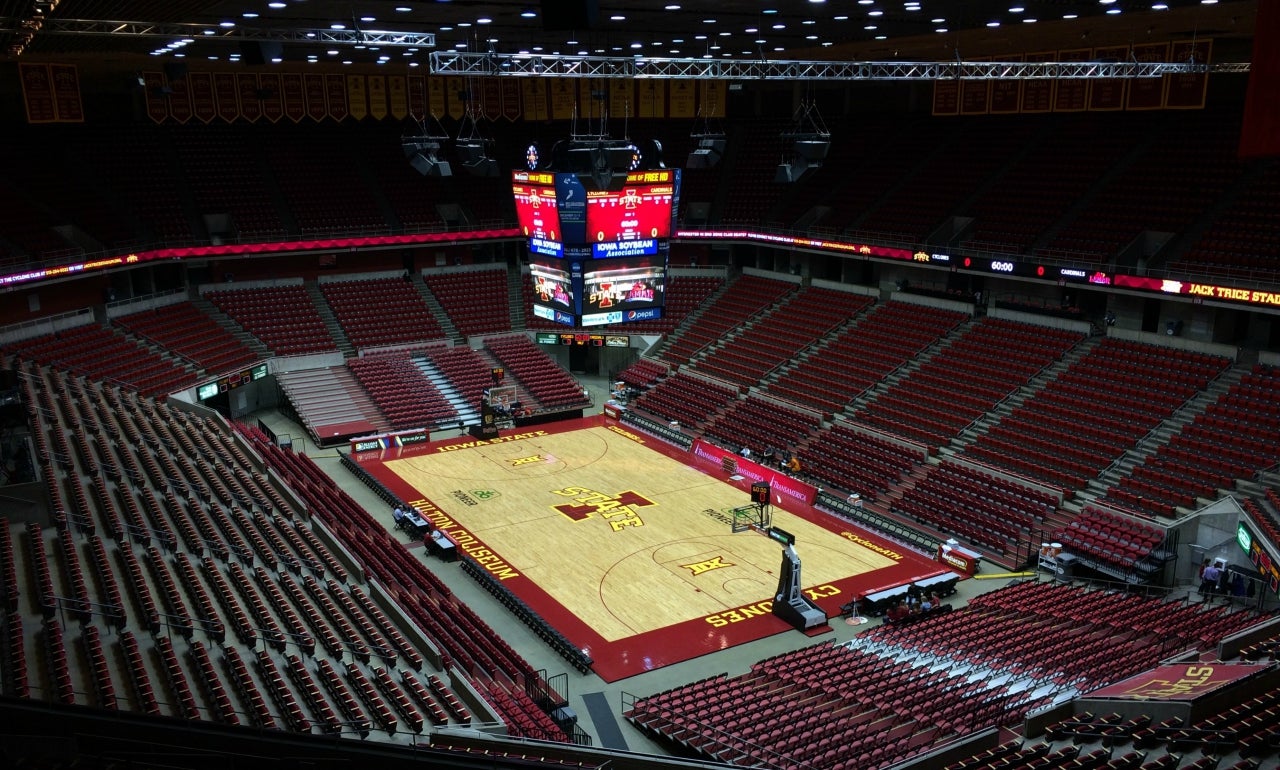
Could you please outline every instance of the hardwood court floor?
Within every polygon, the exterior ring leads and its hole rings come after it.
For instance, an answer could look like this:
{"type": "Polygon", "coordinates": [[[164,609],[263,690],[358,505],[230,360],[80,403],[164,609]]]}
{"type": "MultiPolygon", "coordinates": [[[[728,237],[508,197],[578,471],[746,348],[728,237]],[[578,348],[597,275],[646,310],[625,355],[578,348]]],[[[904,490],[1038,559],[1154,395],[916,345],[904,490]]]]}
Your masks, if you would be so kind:
{"type": "MultiPolygon", "coordinates": [[[[789,626],[769,613],[782,556],[780,545],[757,533],[731,533],[730,510],[750,502],[746,490],[727,481],[720,469],[653,438],[598,417],[513,431],[490,443],[464,438],[415,447],[358,454],[357,459],[505,585],[596,661],[595,671],[609,681],[787,630],[789,626]]],[[[831,616],[853,596],[938,573],[939,566],[817,511],[789,511],[774,505],[773,524],[795,535],[807,593],[831,616]]]]}

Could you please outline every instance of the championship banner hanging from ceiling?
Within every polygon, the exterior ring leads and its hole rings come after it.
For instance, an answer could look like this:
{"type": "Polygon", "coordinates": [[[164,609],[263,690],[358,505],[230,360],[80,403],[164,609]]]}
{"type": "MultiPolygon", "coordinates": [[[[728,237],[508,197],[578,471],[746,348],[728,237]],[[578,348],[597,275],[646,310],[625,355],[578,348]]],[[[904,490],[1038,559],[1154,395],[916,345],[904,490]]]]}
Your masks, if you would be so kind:
{"type": "MultiPolygon", "coordinates": [[[[1208,82],[1208,73],[1179,73],[1166,76],[1165,109],[1204,109],[1208,82]]],[[[1198,64],[1210,64],[1212,51],[1212,38],[1188,41],[1173,41],[1170,47],[1170,60],[1174,62],[1188,62],[1193,61],[1198,64]]]]}
{"type": "Polygon", "coordinates": [[[548,96],[548,78],[529,78],[519,80],[521,93],[522,115],[526,121],[545,121],[549,119],[550,115],[547,102],[548,96]]]}
{"type": "Polygon", "coordinates": [[[579,118],[597,120],[602,117],[606,108],[607,86],[603,78],[580,78],[578,82],[577,114],[579,118]]]}
{"type": "Polygon", "coordinates": [[[407,89],[407,82],[405,76],[394,75],[387,77],[387,100],[389,113],[395,120],[403,120],[408,114],[407,89]]]}
{"type": "Polygon", "coordinates": [[[633,118],[637,116],[637,111],[634,94],[633,81],[626,79],[610,79],[608,83],[608,92],[609,114],[610,118],[633,118]]]}
{"type": "Polygon", "coordinates": [[[168,96],[170,116],[176,121],[184,124],[190,121],[193,115],[193,109],[187,75],[183,74],[177,77],[168,80],[167,86],[170,92],[168,96]]]}
{"type": "MultiPolygon", "coordinates": [[[[495,121],[501,117],[502,107],[501,86],[497,77],[488,77],[482,79],[478,86],[481,92],[479,96],[480,101],[479,106],[484,118],[491,121],[495,121]]],[[[473,98],[477,97],[473,93],[473,98]]]]}
{"type": "Polygon", "coordinates": [[[369,116],[377,120],[384,120],[388,113],[387,106],[386,79],[381,75],[370,75],[367,79],[367,90],[369,109],[369,116]]]}
{"type": "Polygon", "coordinates": [[[426,80],[427,106],[427,113],[437,120],[441,120],[448,112],[446,86],[443,76],[431,76],[426,80]]]}
{"type": "Polygon", "coordinates": [[[164,92],[165,84],[163,73],[159,72],[142,72],[141,75],[144,92],[145,107],[148,118],[157,123],[161,123],[168,118],[169,108],[167,96],[164,92]]]}
{"type": "Polygon", "coordinates": [[[238,73],[236,77],[237,91],[239,96],[241,117],[250,122],[255,122],[261,115],[261,102],[257,75],[253,73],[238,73]]]}
{"type": "MultiPolygon", "coordinates": [[[[1124,108],[1127,79],[1118,78],[1103,78],[1090,81],[1088,107],[1089,111],[1118,111],[1124,108]]],[[[1098,61],[1131,61],[1130,49],[1126,44],[1121,46],[1099,47],[1094,49],[1093,60],[1098,61]]]]}
{"type": "MultiPolygon", "coordinates": [[[[991,85],[989,108],[989,114],[996,114],[1005,115],[1019,112],[1022,80],[995,80],[991,85]]],[[[994,58],[1000,61],[1021,62],[1025,59],[1021,53],[1016,55],[1002,55],[994,58]]]]}
{"type": "Polygon", "coordinates": [[[953,116],[958,114],[959,110],[960,81],[953,79],[935,80],[933,84],[932,116],[953,116]]]}
{"type": "MultiPolygon", "coordinates": [[[[988,114],[990,105],[991,81],[987,80],[963,80],[960,85],[959,106],[959,112],[963,115],[983,115],[988,114]]],[[[991,61],[990,56],[973,59],[980,62],[991,61]]]]}
{"type": "Polygon", "coordinates": [[[502,117],[509,122],[513,122],[519,119],[521,115],[521,95],[519,85],[513,78],[502,78],[500,81],[502,106],[501,111],[502,117]]]}
{"type": "Polygon", "coordinates": [[[308,73],[303,76],[304,82],[304,92],[306,103],[306,113],[309,118],[317,122],[323,121],[328,114],[325,75],[316,73],[308,73]]]}
{"type": "MultiPolygon", "coordinates": [[[[1047,113],[1053,110],[1054,99],[1055,81],[1050,79],[1022,81],[1022,96],[1020,104],[1020,112],[1031,114],[1047,113]]],[[[1057,53],[1052,51],[1030,53],[1026,55],[1025,61],[1029,63],[1057,61],[1057,53]]]]}
{"type": "Polygon", "coordinates": [[[347,103],[347,87],[346,78],[340,74],[326,74],[325,79],[325,88],[328,107],[328,115],[336,121],[341,122],[347,118],[349,113],[347,103]]]}
{"type": "Polygon", "coordinates": [[[423,76],[411,76],[406,79],[406,90],[407,108],[409,117],[419,121],[423,120],[427,113],[427,78],[423,76]]]}
{"type": "Polygon", "coordinates": [[[670,85],[669,118],[696,118],[696,93],[692,81],[686,80],[675,80],[670,85]]]}
{"type": "Polygon", "coordinates": [[[238,92],[236,78],[234,73],[220,73],[213,74],[214,93],[216,100],[218,117],[227,122],[231,122],[237,119],[240,113],[238,92]]]}
{"type": "Polygon", "coordinates": [[[285,73],[280,76],[280,89],[282,100],[283,115],[292,122],[299,123],[306,115],[306,101],[304,91],[303,75],[299,73],[285,73]]]}
{"type": "Polygon", "coordinates": [[[568,120],[575,116],[577,96],[574,81],[567,78],[554,78],[550,82],[551,119],[556,120],[568,120]]]}
{"type": "Polygon", "coordinates": [[[56,117],[59,122],[73,122],[78,123],[84,121],[84,115],[77,69],[75,65],[65,64],[50,64],[49,68],[54,96],[56,117]]]}
{"type": "Polygon", "coordinates": [[[642,118],[662,118],[666,116],[666,90],[665,81],[656,79],[644,79],[637,82],[638,98],[638,116],[642,118]]]}
{"type": "Polygon", "coordinates": [[[364,75],[346,75],[348,105],[348,112],[355,120],[363,120],[368,114],[367,81],[364,75]]]}
{"type": "Polygon", "coordinates": [[[724,118],[727,113],[727,98],[728,90],[726,81],[720,80],[704,80],[699,82],[699,115],[705,118],[724,118]]]}
{"type": "Polygon", "coordinates": [[[52,77],[47,64],[24,63],[19,63],[19,72],[24,98],[28,123],[49,123],[58,122],[53,92],[52,77]]]}
{"type": "Polygon", "coordinates": [[[459,121],[466,113],[467,101],[472,96],[468,93],[466,79],[457,76],[446,76],[445,81],[445,90],[447,98],[447,116],[459,121]]]}
{"type": "Polygon", "coordinates": [[[210,123],[217,115],[217,108],[214,96],[213,78],[211,73],[205,72],[201,73],[189,73],[188,78],[188,83],[190,87],[193,114],[196,119],[206,124],[210,123]]]}
{"type": "Polygon", "coordinates": [[[282,91],[281,79],[279,73],[260,73],[259,78],[259,94],[261,101],[263,117],[273,123],[279,122],[284,115],[284,105],[282,91]]]}
{"type": "MultiPolygon", "coordinates": [[[[1057,81],[1053,105],[1053,112],[1080,112],[1086,110],[1088,106],[1088,96],[1089,80],[1074,78],[1072,79],[1062,79],[1057,81]]],[[[1093,53],[1092,49],[1078,49],[1062,50],[1058,52],[1058,62],[1086,62],[1091,60],[1093,53]]]]}
{"type": "MultiPolygon", "coordinates": [[[[1139,78],[1128,83],[1126,98],[1126,109],[1132,111],[1161,109],[1163,107],[1165,82],[1163,78],[1139,78]]],[[[1135,44],[1131,50],[1132,58],[1139,63],[1159,63],[1168,62],[1169,43],[1135,44]]]]}

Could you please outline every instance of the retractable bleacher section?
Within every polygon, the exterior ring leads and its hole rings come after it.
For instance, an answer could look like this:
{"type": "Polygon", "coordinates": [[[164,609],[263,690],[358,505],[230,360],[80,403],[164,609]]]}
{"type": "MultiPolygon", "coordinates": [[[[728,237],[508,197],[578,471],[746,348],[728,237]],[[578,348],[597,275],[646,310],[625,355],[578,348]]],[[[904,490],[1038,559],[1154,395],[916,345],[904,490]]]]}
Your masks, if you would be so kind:
{"type": "Polygon", "coordinates": [[[481,693],[508,692],[498,707],[513,734],[562,741],[567,738],[524,693],[524,685],[537,676],[523,659],[454,596],[380,524],[345,495],[307,459],[276,447],[251,428],[253,451],[215,422],[133,394],[26,361],[23,381],[40,445],[52,448],[39,457],[54,503],[56,528],[0,522],[0,572],[6,617],[4,692],[8,695],[290,731],[362,735],[374,723],[396,743],[426,727],[470,724],[473,719],[445,669],[432,669],[431,659],[474,679],[481,693]],[[349,550],[389,589],[394,603],[382,604],[381,589],[350,572],[314,527],[319,520],[338,532],[349,550]],[[310,518],[303,515],[250,458],[257,454],[304,495],[310,518]],[[413,617],[443,653],[419,645],[401,610],[413,617]],[[73,649],[84,655],[85,666],[67,665],[73,649]],[[24,587],[15,577],[30,572],[39,579],[24,587]],[[14,549],[15,531],[24,548],[14,549]]]}
{"type": "Polygon", "coordinates": [[[346,281],[320,282],[320,289],[347,337],[357,350],[381,346],[398,345],[444,339],[446,334],[411,282],[398,278],[356,279],[346,281]]]}
{"type": "Polygon", "coordinates": [[[41,363],[48,364],[91,377],[123,383],[145,394],[158,396],[195,385],[196,374],[137,341],[129,339],[112,329],[96,324],[87,324],[48,335],[27,339],[7,345],[4,350],[41,363]]]}
{"type": "Polygon", "coordinates": [[[679,371],[659,382],[631,403],[630,407],[659,417],[670,422],[675,422],[698,429],[705,425],[733,403],[738,395],[737,390],[728,385],[679,371]]]}
{"type": "Polygon", "coordinates": [[[695,325],[687,326],[659,353],[659,357],[676,365],[687,363],[698,351],[722,338],[749,318],[765,310],[797,289],[796,284],[752,275],[743,275],[731,283],[717,299],[702,312],[695,325]]]}
{"type": "Polygon", "coordinates": [[[711,376],[744,386],[754,386],[762,378],[796,356],[871,304],[871,298],[853,293],[815,287],[805,287],[788,297],[786,301],[771,311],[755,318],[752,326],[741,333],[727,339],[725,343],[694,363],[695,368],[711,376]]]}
{"type": "Polygon", "coordinates": [[[617,380],[633,388],[642,389],[649,387],[671,374],[671,368],[664,363],[644,358],[640,358],[617,375],[617,380]]]}
{"type": "Polygon", "coordinates": [[[302,425],[311,433],[317,444],[324,445],[332,441],[344,441],[350,436],[385,431],[391,428],[389,416],[380,409],[371,390],[367,390],[358,377],[358,368],[341,365],[328,367],[281,372],[277,375],[277,382],[293,407],[302,425]]]}
{"type": "Polygon", "coordinates": [[[1067,526],[1052,532],[1052,541],[1062,544],[1065,549],[1104,571],[1126,577],[1132,576],[1145,579],[1155,564],[1143,569],[1142,565],[1153,557],[1165,540],[1165,532],[1160,528],[1095,505],[1088,505],[1067,526]]]}
{"type": "Polygon", "coordinates": [[[774,401],[754,396],[749,396],[745,399],[732,401],[723,412],[713,417],[703,429],[705,435],[733,448],[748,447],[758,456],[763,454],[766,448],[784,449],[798,445],[818,429],[822,417],[816,413],[786,407],[774,401]]]}
{"type": "Polygon", "coordinates": [[[1031,711],[1153,666],[1172,648],[1204,647],[1259,620],[1253,611],[1235,612],[1057,583],[1024,582],[978,597],[964,610],[932,612],[870,630],[844,645],[821,644],[758,661],[746,675],[715,676],[626,703],[623,716],[641,729],[673,741],[702,756],[737,763],[782,768],[806,766],[834,770],[885,767],[982,727],[1015,724],[1031,711]]]}
{"type": "Polygon", "coordinates": [[[211,318],[188,301],[155,309],[114,318],[114,323],[127,331],[176,353],[191,361],[208,374],[217,374],[234,371],[250,365],[257,361],[259,355],[211,318]]]}
{"type": "Polygon", "coordinates": [[[822,486],[850,493],[855,492],[867,500],[877,497],[897,483],[924,459],[923,447],[913,449],[896,442],[857,431],[838,422],[829,428],[818,432],[802,449],[805,474],[821,482],[822,486]]]}
{"type": "Polygon", "coordinates": [[[205,292],[203,296],[256,337],[278,356],[333,351],[337,348],[310,296],[302,284],[271,287],[219,289],[205,292]]]}
{"type": "Polygon", "coordinates": [[[855,419],[930,446],[944,445],[1001,401],[1059,358],[1083,338],[1082,334],[1001,319],[984,319],[965,331],[951,344],[935,352],[916,369],[891,386],[856,414],[855,419]]]}
{"type": "Polygon", "coordinates": [[[465,337],[510,331],[511,327],[511,317],[508,274],[505,269],[486,269],[458,272],[424,272],[423,278],[431,292],[439,302],[458,331],[465,337]]]}
{"type": "Polygon", "coordinates": [[[964,313],[903,302],[892,301],[874,307],[841,332],[829,344],[819,347],[792,369],[785,371],[777,381],[767,386],[767,391],[780,397],[828,412],[836,411],[932,345],[967,318],[964,313]]]}
{"type": "Polygon", "coordinates": [[[514,377],[532,396],[540,407],[545,409],[585,407],[589,402],[578,382],[539,347],[523,334],[487,338],[484,343],[485,349],[506,368],[506,372],[514,377]]]}
{"type": "Polygon", "coordinates": [[[1026,544],[1056,507],[1056,498],[1049,494],[987,472],[954,462],[944,462],[937,466],[923,466],[912,485],[904,489],[901,497],[890,502],[893,511],[1001,554],[1016,552],[1020,544],[1026,544]]]}
{"type": "Polygon", "coordinates": [[[1107,337],[964,450],[964,455],[1066,489],[1079,489],[1198,393],[1229,365],[1225,358],[1107,337]]]}
{"type": "Polygon", "coordinates": [[[1149,515],[1172,517],[1177,515],[1177,508],[1195,508],[1197,498],[1216,498],[1219,490],[1234,488],[1235,479],[1251,479],[1256,472],[1270,468],[1280,461],[1280,369],[1258,364],[1218,400],[1210,405],[1166,444],[1108,491],[1104,499],[1122,507],[1149,515]]]}
{"type": "Polygon", "coordinates": [[[433,427],[441,423],[458,421],[458,412],[415,363],[409,352],[371,355],[350,359],[346,362],[349,369],[386,417],[392,429],[397,430],[418,427],[433,427]]]}

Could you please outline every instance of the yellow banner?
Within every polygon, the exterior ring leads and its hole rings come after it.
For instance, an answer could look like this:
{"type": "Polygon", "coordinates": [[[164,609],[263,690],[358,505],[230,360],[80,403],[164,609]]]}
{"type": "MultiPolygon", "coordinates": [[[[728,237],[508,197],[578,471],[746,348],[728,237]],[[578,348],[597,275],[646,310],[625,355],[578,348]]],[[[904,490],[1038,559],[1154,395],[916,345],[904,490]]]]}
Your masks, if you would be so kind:
{"type": "Polygon", "coordinates": [[[691,81],[687,80],[674,80],[670,85],[670,101],[669,118],[695,118],[696,91],[691,81]]]}
{"type": "Polygon", "coordinates": [[[366,75],[348,75],[346,78],[348,102],[348,114],[357,120],[363,120],[368,114],[367,86],[366,75]]]}
{"type": "Polygon", "coordinates": [[[645,118],[662,118],[666,116],[666,84],[664,80],[650,79],[644,79],[637,82],[639,94],[638,101],[638,117],[645,118]]]}
{"type": "Polygon", "coordinates": [[[369,112],[372,117],[378,120],[385,119],[387,112],[386,77],[379,75],[370,75],[368,79],[369,112]]]}
{"type": "Polygon", "coordinates": [[[390,114],[396,119],[404,119],[408,113],[407,86],[405,76],[387,76],[387,94],[390,114]]]}
{"type": "Polygon", "coordinates": [[[566,120],[574,117],[576,104],[576,93],[573,80],[562,78],[556,78],[551,81],[551,118],[555,120],[566,120]]]}
{"type": "Polygon", "coordinates": [[[427,113],[437,119],[443,118],[447,111],[444,79],[439,76],[432,76],[427,78],[427,113]]]}
{"type": "Polygon", "coordinates": [[[719,80],[700,81],[699,88],[699,113],[702,117],[711,118],[724,118],[726,113],[727,89],[727,82],[719,80]]]}
{"type": "Polygon", "coordinates": [[[578,107],[577,113],[579,118],[599,119],[603,114],[605,107],[605,98],[607,98],[607,86],[603,79],[597,78],[583,78],[578,81],[579,86],[578,107]]]}
{"type": "Polygon", "coordinates": [[[529,78],[521,80],[522,107],[525,121],[545,121],[549,119],[549,114],[547,102],[547,78],[529,78]]]}
{"type": "Polygon", "coordinates": [[[624,79],[613,79],[608,81],[609,101],[609,117],[614,118],[627,118],[636,117],[637,113],[634,94],[633,81],[624,79]]]}

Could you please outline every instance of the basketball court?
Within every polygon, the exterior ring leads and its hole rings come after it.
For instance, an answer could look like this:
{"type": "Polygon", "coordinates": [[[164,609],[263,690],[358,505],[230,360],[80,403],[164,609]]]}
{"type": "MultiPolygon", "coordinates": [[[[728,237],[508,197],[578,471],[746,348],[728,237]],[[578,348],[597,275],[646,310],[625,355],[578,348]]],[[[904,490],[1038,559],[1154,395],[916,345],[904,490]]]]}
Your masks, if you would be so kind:
{"type": "MultiPolygon", "coordinates": [[[[505,432],[496,439],[463,438],[354,454],[354,458],[514,593],[594,660],[593,670],[609,682],[778,633],[797,632],[770,612],[782,558],[782,545],[755,531],[733,532],[734,520],[755,519],[746,479],[733,480],[725,466],[599,416],[505,432]]],[[[770,511],[773,525],[793,535],[803,564],[802,583],[806,594],[832,618],[853,598],[945,572],[940,565],[783,495],[775,495],[770,511]]]]}

